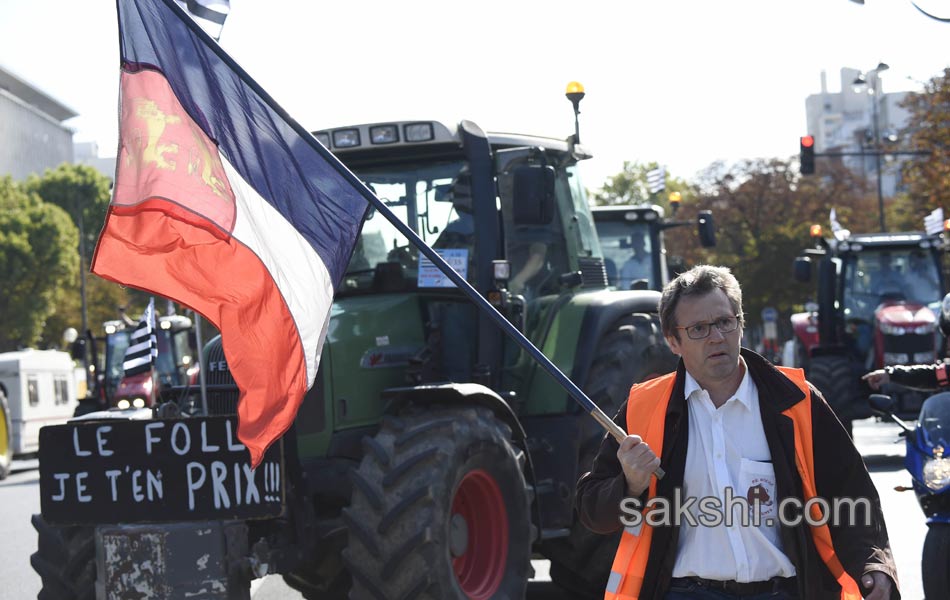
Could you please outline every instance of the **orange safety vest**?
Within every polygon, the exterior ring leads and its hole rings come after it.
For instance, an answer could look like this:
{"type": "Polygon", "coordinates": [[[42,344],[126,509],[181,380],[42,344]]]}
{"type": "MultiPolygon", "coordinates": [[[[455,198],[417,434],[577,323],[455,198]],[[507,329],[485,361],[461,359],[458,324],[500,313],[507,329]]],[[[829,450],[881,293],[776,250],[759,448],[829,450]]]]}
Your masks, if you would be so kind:
{"type": "MultiPolygon", "coordinates": [[[[627,406],[627,432],[639,432],[645,442],[659,455],[663,445],[666,412],[675,382],[675,372],[635,386],[631,389],[627,406]]],[[[643,583],[653,533],[653,529],[644,518],[636,529],[627,527],[623,532],[605,592],[605,600],[637,600],[643,583]]],[[[794,421],[796,465],[803,483],[804,501],[816,497],[810,394],[802,369],[778,368],[804,392],[806,401],[797,403],[783,413],[794,421]]],[[[811,527],[812,537],[822,559],[841,586],[841,600],[861,600],[862,596],[856,582],[844,569],[834,551],[829,527],[825,524],[811,527]]],[[[649,486],[649,499],[656,497],[656,478],[652,477],[649,486]]],[[[821,508],[813,504],[810,509],[814,521],[821,518],[821,508]]]]}

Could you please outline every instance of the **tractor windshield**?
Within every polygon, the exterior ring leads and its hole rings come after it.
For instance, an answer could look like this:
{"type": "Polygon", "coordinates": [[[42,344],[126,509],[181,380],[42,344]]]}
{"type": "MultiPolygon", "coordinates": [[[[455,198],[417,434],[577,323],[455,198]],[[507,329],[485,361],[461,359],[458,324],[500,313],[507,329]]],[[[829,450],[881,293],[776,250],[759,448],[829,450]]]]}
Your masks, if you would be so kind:
{"type": "MultiPolygon", "coordinates": [[[[428,244],[441,251],[443,257],[461,273],[467,276],[469,263],[473,258],[474,230],[471,192],[467,169],[463,160],[432,163],[389,165],[383,168],[358,169],[356,174],[393,212],[428,244]]],[[[365,221],[338,294],[399,291],[415,285],[420,279],[420,262],[418,250],[385,218],[372,210],[365,221]]],[[[443,287],[441,274],[422,256],[422,281],[434,287],[443,287]]]]}
{"type": "Polygon", "coordinates": [[[885,249],[870,249],[847,255],[843,266],[846,271],[844,292],[845,308],[850,318],[873,320],[874,309],[884,300],[905,300],[933,306],[941,300],[942,296],[938,262],[934,254],[919,248],[889,248],[885,249]]]}
{"type": "Polygon", "coordinates": [[[604,257],[609,284],[624,290],[630,289],[632,284],[637,280],[644,279],[648,281],[648,289],[658,289],[653,272],[651,257],[652,251],[649,225],[645,222],[639,222],[603,220],[597,223],[597,230],[604,257]]]}

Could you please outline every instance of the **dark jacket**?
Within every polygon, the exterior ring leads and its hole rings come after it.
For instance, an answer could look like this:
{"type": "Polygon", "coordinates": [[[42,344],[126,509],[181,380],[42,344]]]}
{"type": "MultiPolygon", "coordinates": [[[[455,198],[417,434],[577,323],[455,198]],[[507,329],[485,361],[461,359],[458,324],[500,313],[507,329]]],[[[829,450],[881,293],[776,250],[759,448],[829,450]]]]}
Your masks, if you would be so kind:
{"type": "Polygon", "coordinates": [[[943,362],[939,362],[935,364],[906,366],[896,366],[886,367],[885,371],[889,374],[891,382],[913,388],[924,390],[936,390],[942,387],[946,387],[947,383],[942,385],[938,379],[937,374],[938,369],[948,372],[948,365],[943,362]]]}
{"type": "MultiPolygon", "coordinates": [[[[890,548],[879,497],[861,457],[841,424],[816,388],[811,387],[816,488],[821,498],[869,498],[872,508],[870,526],[866,528],[864,510],[858,510],[855,527],[828,522],[837,555],[845,569],[859,584],[862,574],[875,570],[884,572],[895,582],[893,598],[898,598],[896,569],[890,548]]],[[[755,352],[743,349],[742,353],[758,391],[762,420],[775,471],[778,496],[803,498],[802,483],[796,467],[793,421],[780,413],[805,398],[796,385],[755,352]]],[[[609,434],[603,440],[591,468],[578,482],[577,507],[582,522],[593,531],[604,534],[620,530],[620,504],[624,497],[626,483],[617,456],[618,444],[609,434]]],[[[688,416],[684,393],[685,369],[680,360],[671,399],[668,406],[661,460],[666,476],[657,482],[657,496],[673,499],[673,490],[683,484],[688,438],[688,416]]],[[[781,532],[785,552],[796,567],[800,598],[810,600],[839,598],[840,587],[825,566],[814,544],[808,525],[803,522],[799,527],[783,526],[781,532]]],[[[675,560],[679,527],[672,526],[655,528],[640,599],[662,599],[668,588],[675,560]]],[[[615,417],[617,423],[626,428],[626,402],[615,417]]]]}

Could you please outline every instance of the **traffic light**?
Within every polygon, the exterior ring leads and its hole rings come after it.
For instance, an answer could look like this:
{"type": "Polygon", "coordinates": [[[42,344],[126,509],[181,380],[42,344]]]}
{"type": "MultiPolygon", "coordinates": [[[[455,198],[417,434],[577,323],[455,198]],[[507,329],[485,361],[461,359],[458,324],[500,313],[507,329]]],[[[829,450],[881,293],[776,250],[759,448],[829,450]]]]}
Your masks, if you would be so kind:
{"type": "Polygon", "coordinates": [[[801,174],[806,175],[814,174],[815,168],[814,137],[810,135],[800,137],[800,170],[801,174]]]}

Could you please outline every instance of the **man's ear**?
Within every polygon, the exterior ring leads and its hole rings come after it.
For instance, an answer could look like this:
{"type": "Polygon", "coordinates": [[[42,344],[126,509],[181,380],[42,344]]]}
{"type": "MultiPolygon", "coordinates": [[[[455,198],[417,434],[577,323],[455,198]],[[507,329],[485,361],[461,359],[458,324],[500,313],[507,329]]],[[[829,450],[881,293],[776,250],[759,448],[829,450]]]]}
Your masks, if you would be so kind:
{"type": "Polygon", "coordinates": [[[681,356],[679,339],[678,341],[675,336],[665,336],[666,341],[672,352],[678,356],[681,356]]]}

